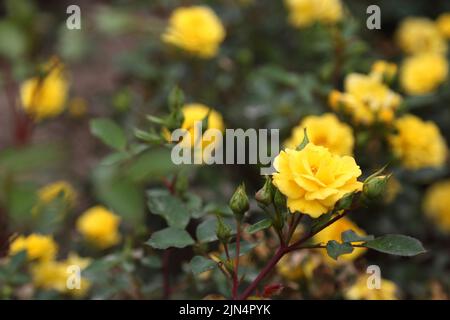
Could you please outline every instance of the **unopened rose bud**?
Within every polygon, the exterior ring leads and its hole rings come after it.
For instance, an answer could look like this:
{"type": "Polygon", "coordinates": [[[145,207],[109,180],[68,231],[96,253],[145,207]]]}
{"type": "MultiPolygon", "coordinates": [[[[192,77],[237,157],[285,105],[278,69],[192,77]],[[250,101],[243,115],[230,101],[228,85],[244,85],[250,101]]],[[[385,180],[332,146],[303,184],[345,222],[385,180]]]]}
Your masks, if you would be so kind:
{"type": "Polygon", "coordinates": [[[384,192],[386,188],[387,183],[390,177],[390,175],[381,175],[383,176],[378,176],[372,177],[368,179],[364,182],[363,189],[363,193],[367,198],[371,200],[379,198],[384,192]]]}
{"type": "Polygon", "coordinates": [[[278,189],[275,191],[274,198],[274,205],[276,209],[276,214],[273,220],[273,224],[276,229],[280,230],[283,228],[285,219],[285,214],[287,210],[286,202],[286,198],[278,189]]]}
{"type": "Polygon", "coordinates": [[[274,190],[270,176],[266,176],[266,180],[264,186],[256,193],[255,198],[258,202],[266,206],[270,205],[271,204],[273,200],[274,190]]]}
{"type": "Polygon", "coordinates": [[[216,234],[218,239],[222,244],[226,244],[230,241],[231,237],[231,228],[226,224],[224,222],[222,217],[218,216],[218,221],[216,230],[216,234]]]}
{"type": "Polygon", "coordinates": [[[233,195],[230,200],[229,205],[231,209],[235,215],[238,220],[240,221],[243,219],[244,215],[249,209],[249,200],[246,193],[244,184],[240,184],[233,195]]]}

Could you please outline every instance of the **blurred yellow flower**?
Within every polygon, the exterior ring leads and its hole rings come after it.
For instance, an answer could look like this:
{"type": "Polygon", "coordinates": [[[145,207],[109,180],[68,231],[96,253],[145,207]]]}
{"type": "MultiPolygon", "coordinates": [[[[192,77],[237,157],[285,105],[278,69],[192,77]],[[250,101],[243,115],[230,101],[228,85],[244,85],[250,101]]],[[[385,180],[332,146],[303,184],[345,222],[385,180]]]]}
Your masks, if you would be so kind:
{"type": "Polygon", "coordinates": [[[396,110],[402,102],[402,97],[388,88],[376,75],[365,75],[356,73],[352,73],[346,77],[344,85],[345,92],[332,91],[329,98],[330,107],[339,112],[341,108],[345,112],[351,115],[355,122],[367,125],[371,124],[376,120],[389,123],[394,119],[396,110]]]}
{"type": "Polygon", "coordinates": [[[384,82],[390,83],[396,75],[397,73],[397,66],[395,63],[391,63],[383,60],[378,60],[373,63],[371,67],[371,71],[370,75],[376,77],[379,81],[384,82]]]}
{"type": "Polygon", "coordinates": [[[399,47],[407,54],[428,53],[445,53],[447,50],[447,44],[435,23],[431,20],[427,18],[415,17],[411,17],[403,20],[396,34],[396,39],[399,47]]]}
{"type": "Polygon", "coordinates": [[[313,144],[326,147],[331,152],[338,155],[352,155],[353,153],[354,140],[352,128],[338,119],[333,113],[327,113],[320,116],[306,116],[292,131],[291,137],[284,143],[287,148],[294,149],[303,141],[305,127],[307,130],[308,138],[313,144]]]}
{"type": "Polygon", "coordinates": [[[26,113],[36,121],[40,121],[49,118],[56,117],[64,111],[68,90],[68,81],[64,74],[64,67],[60,61],[56,58],[53,58],[44,66],[43,75],[31,78],[27,80],[21,85],[20,92],[22,105],[26,113]]]}
{"type": "Polygon", "coordinates": [[[215,56],[221,43],[225,37],[225,30],[220,20],[211,8],[203,6],[192,6],[190,7],[180,7],[174,10],[169,19],[169,25],[162,37],[163,41],[178,47],[202,58],[209,58],[215,56]]]}
{"type": "Polygon", "coordinates": [[[273,183],[287,198],[287,205],[291,212],[301,212],[309,215],[315,218],[331,210],[337,202],[347,193],[361,190],[363,184],[356,179],[362,174],[360,169],[353,157],[347,156],[341,157],[332,153],[326,148],[309,143],[303,150],[299,151],[292,149],[288,149],[281,151],[274,161],[274,166],[277,172],[273,174],[273,183]]]}
{"type": "Polygon", "coordinates": [[[26,237],[22,236],[22,235],[13,240],[13,241],[10,245],[9,251],[9,255],[14,255],[21,251],[26,250],[27,254],[28,260],[33,260],[46,261],[54,259],[57,253],[58,247],[57,245],[51,236],[42,235],[38,234],[32,234],[26,237]]]}
{"type": "Polygon", "coordinates": [[[368,275],[360,275],[354,284],[344,292],[345,298],[351,300],[397,300],[398,289],[397,285],[393,282],[385,279],[380,279],[380,289],[369,287],[368,280],[368,275]]]}
{"type": "Polygon", "coordinates": [[[310,26],[316,22],[328,24],[335,24],[341,20],[343,16],[343,7],[340,0],[285,0],[285,4],[289,12],[289,21],[293,26],[301,28],[310,26]]]}
{"type": "Polygon", "coordinates": [[[428,217],[430,217],[439,228],[445,232],[450,232],[450,180],[446,180],[434,184],[428,189],[424,198],[423,208],[428,217]]]}
{"type": "Polygon", "coordinates": [[[87,106],[86,100],[80,97],[75,97],[69,101],[68,108],[69,115],[74,118],[80,118],[86,115],[88,107],[87,106]]]}
{"type": "Polygon", "coordinates": [[[83,213],[78,219],[76,223],[76,228],[85,238],[90,243],[102,249],[110,247],[116,244],[120,241],[121,237],[118,230],[121,218],[102,206],[95,206],[83,213]]]}
{"type": "MultiPolygon", "coordinates": [[[[327,244],[328,241],[333,240],[341,242],[341,236],[342,232],[349,230],[353,230],[357,235],[365,236],[366,232],[358,227],[358,226],[349,219],[345,217],[343,217],[324,229],[314,236],[313,240],[317,243],[327,244]]],[[[354,248],[353,252],[349,254],[345,254],[338,257],[338,261],[353,261],[364,253],[368,250],[364,248],[354,248]]],[[[326,257],[326,261],[332,264],[336,264],[336,261],[329,257],[325,250],[321,250],[321,253],[326,257]]]]}
{"type": "Polygon", "coordinates": [[[442,35],[448,39],[450,39],[450,13],[443,13],[437,18],[436,23],[438,28],[442,35]]]}
{"type": "Polygon", "coordinates": [[[38,190],[38,197],[41,204],[47,204],[51,202],[60,196],[69,206],[74,206],[76,200],[77,194],[73,187],[69,183],[65,181],[58,181],[47,185],[43,187],[38,190]]]}
{"type": "Polygon", "coordinates": [[[398,157],[406,168],[415,170],[427,167],[439,167],[445,164],[447,156],[447,145],[436,124],[430,121],[424,121],[417,117],[409,114],[402,117],[396,120],[395,125],[397,132],[388,138],[394,154],[398,157]]]}
{"type": "Polygon", "coordinates": [[[80,272],[90,264],[90,259],[82,258],[75,254],[71,253],[66,261],[55,261],[53,260],[41,262],[36,264],[31,267],[31,273],[34,285],[38,288],[49,290],[55,290],[59,292],[72,295],[76,297],[81,297],[85,295],[91,286],[90,281],[84,277],[79,278],[79,287],[76,287],[76,278],[73,283],[70,281],[72,276],[77,276],[71,268],[73,266],[78,267],[80,272]]]}
{"type": "Polygon", "coordinates": [[[406,93],[413,95],[421,95],[431,93],[437,89],[447,78],[448,72],[448,63],[445,55],[430,53],[421,54],[415,55],[406,59],[401,66],[400,77],[400,83],[406,93]]]}
{"type": "Polygon", "coordinates": [[[277,272],[284,278],[291,281],[296,281],[302,278],[306,278],[308,279],[312,278],[314,271],[321,263],[320,256],[309,254],[304,254],[304,252],[294,252],[284,256],[277,265],[277,272]]]}

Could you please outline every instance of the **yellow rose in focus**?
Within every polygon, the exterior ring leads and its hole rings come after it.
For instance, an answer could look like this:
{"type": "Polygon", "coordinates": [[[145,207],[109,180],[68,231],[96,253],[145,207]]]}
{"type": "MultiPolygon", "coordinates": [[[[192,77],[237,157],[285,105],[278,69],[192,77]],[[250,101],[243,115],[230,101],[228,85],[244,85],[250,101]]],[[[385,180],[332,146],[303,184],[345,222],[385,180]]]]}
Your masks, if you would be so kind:
{"type": "Polygon", "coordinates": [[[352,155],[353,153],[354,140],[352,128],[338,119],[334,114],[328,113],[320,116],[308,116],[303,119],[298,126],[293,129],[291,136],[286,142],[285,144],[287,148],[295,149],[303,140],[305,127],[307,130],[309,141],[316,145],[322,146],[328,148],[330,152],[339,155],[352,155]]]}
{"type": "Polygon", "coordinates": [[[396,34],[397,45],[407,54],[430,53],[445,53],[447,50],[447,44],[440,32],[436,24],[432,20],[425,18],[412,17],[403,20],[396,34]]]}
{"type": "Polygon", "coordinates": [[[36,121],[40,121],[49,118],[55,117],[62,113],[64,109],[68,91],[68,81],[64,74],[64,67],[58,59],[52,59],[44,68],[44,74],[41,76],[31,78],[27,80],[21,85],[20,92],[22,105],[26,113],[36,121]]]}
{"type": "Polygon", "coordinates": [[[367,125],[371,124],[377,120],[383,122],[389,123],[394,119],[395,113],[402,101],[402,97],[388,88],[377,75],[367,75],[352,73],[346,77],[344,85],[345,92],[331,91],[329,99],[330,106],[337,111],[342,107],[344,112],[349,113],[356,123],[361,123],[367,125]]]}
{"type": "Polygon", "coordinates": [[[424,53],[426,54],[421,54],[410,57],[405,60],[402,65],[400,75],[400,83],[406,93],[413,95],[421,95],[431,93],[437,89],[447,78],[448,72],[448,63],[446,57],[443,55],[431,53],[424,53]]]}
{"type": "Polygon", "coordinates": [[[42,235],[38,234],[32,234],[26,237],[22,236],[17,237],[10,245],[9,251],[9,255],[14,255],[21,251],[26,250],[28,260],[33,260],[46,261],[54,259],[57,253],[58,247],[57,245],[51,236],[42,235]]]}
{"type": "Polygon", "coordinates": [[[181,7],[174,10],[169,19],[169,25],[162,37],[163,41],[187,51],[202,58],[209,58],[215,56],[221,43],[225,37],[225,30],[220,20],[210,8],[202,6],[192,6],[190,7],[181,7]]]}
{"type": "Polygon", "coordinates": [[[283,151],[275,158],[274,166],[277,172],[273,174],[273,183],[287,198],[287,205],[291,212],[299,212],[307,214],[314,218],[316,218],[334,208],[336,202],[349,192],[358,191],[362,190],[362,183],[356,180],[362,174],[360,169],[353,157],[333,155],[327,148],[309,143],[304,149],[299,151],[292,149],[287,149],[283,151]]]}
{"type": "Polygon", "coordinates": [[[340,0],[285,0],[285,4],[289,12],[289,21],[293,26],[301,28],[310,26],[316,22],[319,22],[327,24],[334,24],[340,21],[343,15],[343,7],[340,0]]]}
{"type": "Polygon", "coordinates": [[[436,23],[438,28],[441,33],[445,38],[450,39],[450,13],[445,13],[443,14],[442,14],[437,18],[436,23]]]}
{"type": "Polygon", "coordinates": [[[121,218],[102,206],[95,206],[83,213],[78,219],[76,223],[77,230],[84,236],[87,241],[99,248],[104,249],[115,245],[120,241],[121,237],[118,231],[121,218]]]}
{"type": "Polygon", "coordinates": [[[389,141],[394,154],[399,158],[404,166],[408,169],[415,170],[428,167],[439,167],[445,164],[447,156],[447,145],[436,124],[430,121],[424,121],[413,115],[405,115],[397,120],[394,125],[398,133],[389,136],[389,141]]]}
{"type": "Polygon", "coordinates": [[[64,181],[58,181],[47,185],[43,187],[38,190],[38,195],[39,201],[43,204],[47,204],[51,202],[60,196],[69,206],[74,206],[77,195],[73,187],[68,183],[64,181]]]}
{"type": "Polygon", "coordinates": [[[37,288],[48,290],[55,290],[62,293],[69,294],[76,297],[81,297],[85,295],[89,289],[91,285],[88,279],[81,277],[78,284],[76,279],[70,279],[76,274],[75,272],[81,271],[87,267],[90,263],[90,259],[82,258],[75,254],[71,253],[66,261],[54,261],[52,260],[38,263],[31,267],[31,272],[33,283],[37,288]],[[73,268],[77,268],[77,270],[71,269],[73,268]]]}
{"type": "Polygon", "coordinates": [[[360,275],[354,284],[344,292],[346,299],[353,300],[397,300],[398,286],[394,282],[384,279],[380,279],[380,289],[368,287],[374,284],[368,282],[368,275],[360,275]]]}
{"type": "MultiPolygon", "coordinates": [[[[353,230],[357,234],[361,236],[366,236],[365,231],[361,229],[354,223],[350,219],[343,217],[324,229],[314,236],[313,240],[317,243],[321,243],[326,245],[328,241],[333,240],[341,242],[341,236],[342,232],[349,230],[353,230]]],[[[354,248],[352,253],[339,256],[337,261],[352,261],[354,260],[366,252],[367,249],[363,248],[354,248]]],[[[322,254],[325,256],[327,261],[332,264],[336,264],[336,260],[330,258],[325,250],[321,250],[322,254]]]]}
{"type": "Polygon", "coordinates": [[[445,232],[450,232],[450,179],[445,181],[439,182],[432,185],[427,191],[425,196],[423,205],[423,209],[427,216],[431,218],[438,227],[445,232]]]}

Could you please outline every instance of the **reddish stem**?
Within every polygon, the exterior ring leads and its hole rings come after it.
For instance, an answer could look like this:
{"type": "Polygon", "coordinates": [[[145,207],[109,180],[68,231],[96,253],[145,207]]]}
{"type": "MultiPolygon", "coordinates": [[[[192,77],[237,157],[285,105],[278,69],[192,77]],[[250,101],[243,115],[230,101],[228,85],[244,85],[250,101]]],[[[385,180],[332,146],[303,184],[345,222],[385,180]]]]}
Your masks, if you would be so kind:
{"type": "Polygon", "coordinates": [[[238,279],[239,266],[240,246],[241,226],[240,221],[238,221],[237,224],[236,248],[236,250],[235,265],[233,277],[233,281],[232,296],[235,301],[237,299],[239,282],[238,279]]]}

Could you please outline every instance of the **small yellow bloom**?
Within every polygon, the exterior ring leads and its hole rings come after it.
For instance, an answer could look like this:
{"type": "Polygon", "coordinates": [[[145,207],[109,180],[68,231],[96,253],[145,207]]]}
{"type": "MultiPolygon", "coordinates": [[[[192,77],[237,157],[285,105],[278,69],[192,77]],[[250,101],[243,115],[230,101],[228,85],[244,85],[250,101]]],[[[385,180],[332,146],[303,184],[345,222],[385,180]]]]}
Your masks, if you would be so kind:
{"type": "Polygon", "coordinates": [[[413,95],[421,95],[431,93],[437,89],[447,78],[448,72],[448,63],[446,58],[444,55],[431,53],[426,53],[424,54],[420,54],[407,58],[402,65],[400,75],[400,83],[406,93],[413,95]]]}
{"type": "Polygon", "coordinates": [[[293,26],[301,28],[310,26],[316,22],[327,24],[334,24],[342,20],[343,14],[343,7],[340,0],[285,0],[285,4],[289,11],[289,21],[293,26]]]}
{"type": "Polygon", "coordinates": [[[434,183],[427,191],[424,199],[423,208],[428,217],[432,219],[439,228],[445,232],[450,233],[450,180],[434,183]]]}
{"type": "Polygon", "coordinates": [[[314,271],[321,263],[320,256],[309,254],[304,254],[304,252],[294,252],[285,256],[281,259],[277,265],[277,270],[280,275],[284,278],[291,281],[296,281],[302,278],[310,279],[313,275],[314,271]]]}
{"type": "Polygon", "coordinates": [[[274,166],[277,172],[273,174],[273,183],[287,198],[287,205],[291,212],[301,212],[316,218],[332,209],[335,205],[345,194],[362,189],[362,183],[356,180],[362,174],[360,169],[353,157],[347,156],[340,156],[333,154],[326,148],[309,143],[304,149],[299,151],[292,149],[288,149],[281,151],[274,161],[274,166]]]}
{"type": "Polygon", "coordinates": [[[77,297],[81,297],[85,295],[91,286],[90,281],[84,277],[77,279],[78,274],[90,264],[90,259],[82,258],[75,254],[71,253],[66,261],[56,261],[52,260],[38,263],[31,267],[31,273],[34,285],[38,288],[49,290],[55,290],[59,292],[77,297]],[[79,268],[78,270],[72,268],[74,267],[79,268]]]}
{"type": "Polygon", "coordinates": [[[58,181],[47,185],[43,187],[38,190],[38,196],[40,203],[44,204],[48,204],[55,200],[56,198],[60,197],[70,206],[74,206],[76,200],[77,194],[73,187],[69,183],[65,181],[58,181]]]}
{"type": "Polygon", "coordinates": [[[169,20],[169,25],[162,37],[163,41],[176,46],[202,58],[210,58],[216,55],[219,47],[225,37],[225,30],[220,20],[210,8],[203,6],[192,6],[190,7],[181,7],[174,10],[169,20]]]}
{"type": "Polygon", "coordinates": [[[18,237],[10,244],[9,255],[14,255],[21,251],[26,250],[27,254],[28,260],[34,260],[45,261],[52,260],[56,256],[58,248],[57,244],[55,242],[51,236],[42,235],[38,234],[32,234],[26,237],[22,236],[22,235],[18,237]]]}
{"type": "Polygon", "coordinates": [[[441,33],[445,38],[450,39],[450,13],[442,13],[437,19],[436,23],[438,28],[441,33]]]}
{"type": "Polygon", "coordinates": [[[370,75],[376,77],[379,81],[384,82],[390,83],[396,75],[397,73],[397,66],[395,63],[391,63],[383,60],[378,60],[376,61],[375,61],[371,68],[371,71],[370,75]]]}
{"type": "Polygon", "coordinates": [[[121,218],[102,206],[95,206],[83,213],[78,219],[76,225],[78,231],[84,236],[87,241],[100,248],[103,249],[110,247],[118,243],[121,237],[118,231],[121,218]]]}
{"type": "Polygon", "coordinates": [[[44,72],[43,76],[30,78],[23,83],[20,90],[22,105],[26,113],[36,121],[40,121],[49,118],[55,117],[62,113],[64,109],[68,91],[68,81],[64,74],[64,67],[56,58],[49,61],[44,68],[44,72]]]}
{"type": "Polygon", "coordinates": [[[404,166],[408,169],[415,170],[428,167],[439,167],[445,164],[447,156],[447,145],[436,124],[430,121],[424,121],[413,115],[406,115],[395,121],[395,127],[398,133],[390,135],[389,141],[394,154],[399,158],[404,166]]]}
{"type": "Polygon", "coordinates": [[[379,289],[371,286],[375,285],[369,281],[368,275],[360,275],[354,284],[344,292],[346,299],[353,300],[397,300],[398,289],[397,285],[393,282],[385,279],[380,279],[380,285],[379,289]]]}
{"type": "Polygon", "coordinates": [[[445,53],[447,50],[447,44],[440,32],[436,24],[431,20],[427,18],[411,17],[403,20],[396,34],[396,39],[399,47],[407,54],[430,53],[445,53]]]}
{"type": "Polygon", "coordinates": [[[80,97],[75,97],[69,101],[68,111],[70,116],[74,118],[80,118],[86,115],[88,107],[87,106],[86,100],[80,97]]]}
{"type": "Polygon", "coordinates": [[[361,123],[367,125],[371,124],[377,120],[383,122],[389,122],[394,119],[395,113],[402,101],[402,97],[388,88],[377,75],[367,75],[352,73],[346,77],[344,86],[345,92],[341,93],[337,91],[332,91],[329,98],[329,101],[332,108],[337,111],[342,107],[344,111],[350,114],[356,123],[361,123]]]}
{"type": "Polygon", "coordinates": [[[338,119],[334,114],[328,113],[320,116],[308,116],[303,119],[298,126],[293,129],[291,136],[286,142],[285,144],[287,148],[295,149],[303,140],[304,136],[304,130],[306,127],[309,140],[314,144],[328,148],[330,152],[339,155],[352,155],[353,153],[354,140],[352,128],[338,119]]]}
{"type": "MultiPolygon", "coordinates": [[[[343,217],[321,231],[315,235],[313,239],[315,243],[321,243],[325,245],[331,240],[341,242],[341,236],[342,232],[349,230],[353,230],[357,235],[365,236],[366,232],[358,227],[358,226],[349,219],[345,217],[343,217]]],[[[363,248],[354,248],[352,253],[339,256],[337,261],[352,261],[354,260],[366,252],[367,249],[363,248]]],[[[332,264],[336,264],[336,260],[329,257],[325,249],[320,252],[326,257],[326,261],[332,264]]]]}

